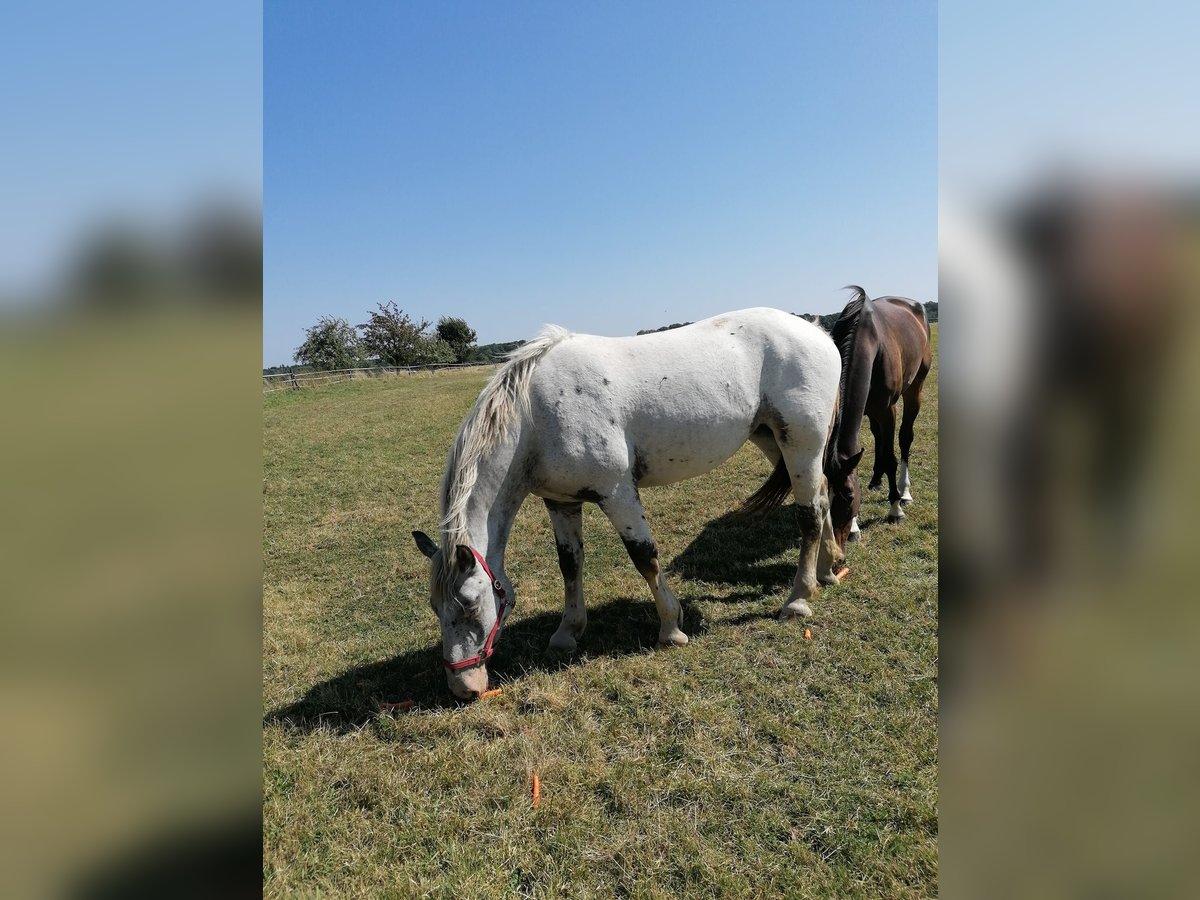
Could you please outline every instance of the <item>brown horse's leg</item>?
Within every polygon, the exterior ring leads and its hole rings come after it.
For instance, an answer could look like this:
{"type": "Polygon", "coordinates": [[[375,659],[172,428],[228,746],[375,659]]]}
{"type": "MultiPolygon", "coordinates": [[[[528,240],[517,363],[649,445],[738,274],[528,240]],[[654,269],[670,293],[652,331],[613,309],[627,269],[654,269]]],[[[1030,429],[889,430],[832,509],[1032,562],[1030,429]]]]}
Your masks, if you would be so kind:
{"type": "Polygon", "coordinates": [[[899,480],[900,501],[903,506],[912,502],[911,485],[909,468],[910,450],[914,435],[914,422],[920,410],[923,385],[928,369],[923,367],[903,396],[903,414],[899,432],[900,461],[899,480]]]}
{"type": "Polygon", "coordinates": [[[883,464],[881,429],[881,424],[876,417],[868,412],[867,416],[873,436],[875,448],[872,477],[868,485],[868,490],[875,490],[880,489],[885,472],[883,464]]]}
{"type": "Polygon", "coordinates": [[[896,427],[896,411],[894,405],[890,405],[879,412],[880,432],[876,452],[882,455],[882,463],[889,487],[888,500],[891,505],[886,519],[890,522],[897,522],[905,518],[900,502],[900,493],[897,487],[896,427]]]}

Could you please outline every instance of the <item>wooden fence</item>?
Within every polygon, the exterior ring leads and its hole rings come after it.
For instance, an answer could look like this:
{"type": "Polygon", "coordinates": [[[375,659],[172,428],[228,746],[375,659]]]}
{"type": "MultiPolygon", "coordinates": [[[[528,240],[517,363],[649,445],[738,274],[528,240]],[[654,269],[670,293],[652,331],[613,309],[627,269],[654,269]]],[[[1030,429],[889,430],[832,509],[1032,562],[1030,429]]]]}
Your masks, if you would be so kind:
{"type": "Polygon", "coordinates": [[[460,364],[433,364],[403,367],[393,366],[383,366],[334,370],[268,374],[263,374],[263,392],[268,393],[281,390],[296,390],[308,387],[321,386],[353,380],[406,375],[448,369],[491,368],[499,363],[462,363],[460,364]]]}

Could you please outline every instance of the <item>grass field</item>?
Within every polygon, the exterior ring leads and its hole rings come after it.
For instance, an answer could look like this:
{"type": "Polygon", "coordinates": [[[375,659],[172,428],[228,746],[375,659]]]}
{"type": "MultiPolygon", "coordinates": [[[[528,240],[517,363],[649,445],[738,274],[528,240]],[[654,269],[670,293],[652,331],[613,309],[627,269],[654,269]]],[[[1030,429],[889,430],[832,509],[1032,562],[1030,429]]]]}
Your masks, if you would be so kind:
{"type": "MultiPolygon", "coordinates": [[[[937,372],[934,365],[913,447],[913,503],[902,526],[886,526],[884,494],[865,496],[862,541],[850,550],[851,577],[815,597],[808,641],[800,623],[774,619],[795,575],[797,526],[792,505],[758,522],[736,521],[728,514],[769,475],[770,465],[751,445],[708,476],[641,494],[672,584],[684,605],[688,647],[656,651],[657,618],[650,594],[600,510],[585,504],[587,631],[575,658],[556,658],[545,649],[563,609],[553,534],[540,500],[527,500],[514,529],[506,562],[518,603],[490,668],[501,695],[464,707],[452,702],[442,673],[439,629],[428,605],[427,563],[409,537],[413,527],[435,532],[438,483],[454,432],[487,377],[484,373],[441,373],[272,394],[264,398],[264,884],[267,896],[622,897],[730,896],[847,897],[934,896],[937,892],[937,372]],[[418,707],[410,713],[379,713],[378,703],[412,699],[418,707]],[[531,808],[531,774],[540,775],[541,805],[531,808]]],[[[867,472],[874,445],[864,428],[867,472]]]]}

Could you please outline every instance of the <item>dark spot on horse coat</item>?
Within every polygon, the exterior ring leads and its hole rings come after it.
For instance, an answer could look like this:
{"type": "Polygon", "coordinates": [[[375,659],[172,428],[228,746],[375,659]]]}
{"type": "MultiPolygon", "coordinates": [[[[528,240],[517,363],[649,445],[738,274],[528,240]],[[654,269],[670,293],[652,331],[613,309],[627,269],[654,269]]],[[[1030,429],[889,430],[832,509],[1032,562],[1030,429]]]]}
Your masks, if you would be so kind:
{"type": "Polygon", "coordinates": [[[632,470],[632,474],[635,484],[639,483],[648,472],[648,465],[643,455],[639,449],[635,448],[632,470]]]}
{"type": "Polygon", "coordinates": [[[556,546],[560,570],[564,579],[569,582],[576,580],[580,570],[580,547],[556,542],[556,546]]]}
{"type": "Polygon", "coordinates": [[[578,394],[582,394],[582,388],[576,385],[575,389],[575,393],[578,394]]]}
{"type": "Polygon", "coordinates": [[[652,541],[636,540],[630,540],[623,537],[622,540],[633,564],[640,574],[647,578],[657,577],[660,571],[657,547],[652,541]]]}
{"type": "Polygon", "coordinates": [[[613,418],[609,418],[609,423],[615,425],[615,419],[613,418]]]}
{"type": "Polygon", "coordinates": [[[600,503],[604,500],[604,496],[590,488],[583,488],[575,493],[574,497],[578,500],[591,502],[600,503]]]}
{"type": "Polygon", "coordinates": [[[548,510],[558,512],[569,513],[579,508],[578,502],[562,502],[549,499],[544,499],[543,501],[548,510]]]}
{"type": "Polygon", "coordinates": [[[608,385],[610,384],[610,380],[606,378],[603,379],[603,384],[607,386],[608,385]]]}

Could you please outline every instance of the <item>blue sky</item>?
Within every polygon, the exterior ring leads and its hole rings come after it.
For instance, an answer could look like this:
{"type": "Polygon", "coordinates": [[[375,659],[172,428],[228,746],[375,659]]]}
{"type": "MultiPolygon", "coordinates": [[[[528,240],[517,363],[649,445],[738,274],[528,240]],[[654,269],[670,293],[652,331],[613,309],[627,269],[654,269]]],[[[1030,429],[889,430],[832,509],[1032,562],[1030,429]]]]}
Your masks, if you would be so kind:
{"type": "Polygon", "coordinates": [[[366,3],[347,5],[271,1],[264,18],[265,364],[288,363],[306,328],[325,313],[361,323],[375,303],[391,300],[422,318],[461,314],[477,329],[481,343],[530,337],[545,321],[592,333],[622,334],[756,304],[821,313],[841,308],[845,283],[860,282],[870,291],[936,299],[937,29],[934,3],[700,3],[366,3]]]}

